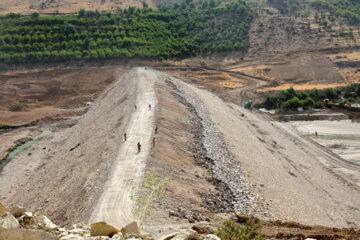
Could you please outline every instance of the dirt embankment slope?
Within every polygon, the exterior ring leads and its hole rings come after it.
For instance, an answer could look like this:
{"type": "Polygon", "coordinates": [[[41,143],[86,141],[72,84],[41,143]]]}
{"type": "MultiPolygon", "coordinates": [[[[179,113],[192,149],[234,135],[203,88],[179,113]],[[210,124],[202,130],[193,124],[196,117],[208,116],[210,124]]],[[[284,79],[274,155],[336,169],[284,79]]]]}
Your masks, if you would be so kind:
{"type": "Polygon", "coordinates": [[[209,92],[192,87],[202,100],[208,109],[211,119],[216,123],[219,130],[223,133],[227,144],[248,173],[250,181],[255,191],[257,191],[268,201],[270,212],[275,218],[293,220],[308,224],[319,224],[329,226],[358,226],[360,213],[358,208],[360,196],[359,189],[330,171],[330,167],[326,167],[331,161],[315,146],[304,146],[289,134],[275,127],[269,121],[234,104],[227,104],[209,92]]]}
{"type": "MultiPolygon", "coordinates": [[[[105,92],[103,97],[94,103],[86,114],[81,116],[77,124],[62,133],[50,135],[43,145],[50,149],[41,159],[36,168],[27,172],[14,187],[12,194],[5,195],[4,203],[9,206],[16,204],[24,205],[35,211],[46,214],[55,222],[64,225],[88,219],[97,203],[101,205],[102,199],[97,197],[103,192],[105,197],[107,190],[122,191],[123,186],[116,186],[116,182],[111,182],[113,171],[112,166],[119,167],[123,171],[127,162],[134,163],[141,160],[139,170],[128,169],[141,179],[142,165],[146,159],[145,171],[156,170],[163,175],[172,175],[174,179],[164,198],[160,203],[158,213],[165,220],[148,223],[149,228],[166,232],[176,228],[179,222],[184,226],[190,222],[205,223],[208,217],[212,219],[219,217],[218,212],[230,212],[234,209],[247,213],[270,218],[299,221],[306,224],[319,224],[329,226],[358,226],[360,213],[358,208],[360,196],[359,190],[348,180],[331,171],[331,165],[327,155],[322,153],[316,146],[306,146],[291,134],[275,126],[269,121],[234,104],[227,103],[210,92],[177,80],[166,74],[151,70],[133,69],[105,92]],[[159,102],[155,114],[155,124],[158,128],[156,145],[149,157],[134,154],[136,150],[132,137],[138,133],[141,141],[147,141],[153,132],[153,125],[147,119],[154,109],[148,110],[150,99],[146,94],[153,87],[145,84],[154,82],[159,102]],[[123,144],[123,133],[129,129],[129,142],[123,144]],[[134,103],[141,101],[140,111],[134,114],[134,103]],[[133,126],[134,122],[147,127],[133,126]],[[124,158],[129,155],[134,156],[128,159],[124,158]]],[[[116,199],[109,212],[123,206],[129,210],[129,204],[123,204],[116,199]]],[[[25,161],[28,157],[23,153],[17,157],[25,161]]],[[[123,175],[118,179],[124,179],[127,175],[123,175]]],[[[146,149],[150,145],[142,144],[146,149]]]]}
{"type": "Polygon", "coordinates": [[[123,74],[128,70],[127,66],[114,67],[110,66],[104,67],[87,67],[38,70],[19,71],[2,73],[0,75],[0,124],[16,125],[33,121],[45,120],[57,120],[70,115],[74,115],[77,109],[86,106],[86,103],[94,101],[101,93],[105,89],[116,79],[119,74],[123,74]],[[16,103],[26,103],[27,107],[22,112],[13,112],[8,109],[16,103]]]}
{"type": "MultiPolygon", "coordinates": [[[[23,205],[47,215],[56,223],[64,225],[79,221],[87,220],[106,180],[113,162],[117,155],[124,131],[130,119],[136,97],[136,71],[131,71],[130,73],[122,77],[106,92],[104,97],[93,104],[85,115],[81,116],[77,124],[60,134],[54,133],[47,141],[45,146],[50,150],[41,160],[38,167],[26,173],[14,187],[15,193],[5,195],[4,203],[9,206],[14,205],[23,205]]],[[[26,153],[22,153],[18,157],[26,161],[26,153]]],[[[6,182],[6,178],[0,180],[6,182]]]]}
{"type": "MultiPolygon", "coordinates": [[[[223,135],[226,145],[239,162],[238,166],[233,168],[246,169],[247,175],[238,175],[248,180],[251,192],[248,196],[254,195],[259,197],[267,207],[270,219],[280,219],[286,221],[295,221],[310,225],[321,225],[335,227],[359,227],[359,188],[353,183],[351,178],[340,175],[338,171],[334,171],[333,158],[316,145],[307,144],[299,140],[299,136],[295,136],[259,115],[248,111],[237,105],[225,102],[214,94],[194,86],[187,85],[200,98],[202,103],[185,98],[188,104],[196,109],[206,108],[208,112],[208,117],[223,135]]],[[[170,220],[157,222],[149,221],[149,228],[164,231],[171,231],[175,225],[171,222],[176,221],[183,226],[187,224],[185,218],[191,219],[191,214],[198,213],[217,218],[214,214],[207,215],[206,208],[212,207],[205,202],[196,201],[196,196],[202,196],[206,191],[202,181],[203,177],[210,179],[213,175],[208,172],[200,171],[198,178],[199,186],[195,191],[193,183],[194,179],[193,174],[199,171],[185,149],[193,149],[190,143],[197,144],[190,129],[196,125],[191,120],[198,112],[189,112],[189,108],[181,107],[174,97],[167,93],[172,90],[169,85],[159,87],[159,107],[156,124],[161,126],[158,135],[159,143],[153,151],[152,157],[148,162],[149,169],[155,169],[166,175],[173,175],[176,171],[175,179],[165,197],[159,205],[157,215],[170,220]],[[174,206],[180,193],[184,202],[188,207],[184,209],[182,204],[174,206]],[[180,192],[176,186],[184,182],[184,192],[180,192]],[[198,205],[198,210],[192,208],[198,205]]],[[[203,126],[204,136],[213,131],[203,126]]],[[[242,201],[240,195],[239,200],[244,204],[255,199],[242,201]]],[[[259,215],[260,212],[255,210],[252,214],[259,215]]],[[[287,232],[292,234],[291,230],[277,230],[287,232]]],[[[222,145],[220,141],[212,144],[222,145]]],[[[196,155],[193,151],[192,158],[196,155]]],[[[209,188],[208,192],[214,191],[209,188]]],[[[204,224],[200,222],[195,224],[204,224]]]]}
{"type": "Polygon", "coordinates": [[[158,101],[155,124],[158,130],[154,136],[156,140],[156,144],[147,160],[146,167],[146,172],[155,171],[161,176],[171,176],[171,181],[164,195],[156,206],[155,215],[157,220],[151,219],[147,220],[145,226],[146,231],[155,233],[155,235],[161,235],[172,232],[179,228],[190,227],[194,224],[188,221],[193,221],[198,225],[216,225],[204,220],[209,219],[214,220],[216,214],[207,209],[203,202],[202,197],[205,193],[217,192],[214,187],[208,180],[212,177],[205,167],[200,166],[197,161],[196,145],[200,142],[196,137],[196,133],[201,133],[198,125],[196,113],[192,111],[191,106],[187,106],[180,102],[180,97],[172,85],[167,82],[163,75],[158,72],[159,80],[156,84],[156,93],[158,101]]]}

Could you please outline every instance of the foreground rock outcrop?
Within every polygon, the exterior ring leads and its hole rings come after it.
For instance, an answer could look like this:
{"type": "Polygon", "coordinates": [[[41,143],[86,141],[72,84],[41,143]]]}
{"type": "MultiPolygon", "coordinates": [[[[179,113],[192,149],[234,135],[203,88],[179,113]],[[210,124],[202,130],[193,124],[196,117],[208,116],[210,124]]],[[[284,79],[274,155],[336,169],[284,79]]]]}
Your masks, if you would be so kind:
{"type": "MultiPolygon", "coordinates": [[[[155,240],[154,235],[142,233],[141,232],[136,222],[133,222],[119,229],[109,225],[105,222],[92,223],[90,227],[85,223],[74,224],[71,228],[67,229],[58,226],[45,216],[32,213],[21,207],[14,207],[9,210],[0,203],[0,240],[82,240],[123,240],[127,239],[136,240],[155,240]]],[[[195,230],[181,230],[181,231],[171,234],[160,239],[165,240],[219,240],[221,239],[214,235],[199,235],[195,230]]]]}

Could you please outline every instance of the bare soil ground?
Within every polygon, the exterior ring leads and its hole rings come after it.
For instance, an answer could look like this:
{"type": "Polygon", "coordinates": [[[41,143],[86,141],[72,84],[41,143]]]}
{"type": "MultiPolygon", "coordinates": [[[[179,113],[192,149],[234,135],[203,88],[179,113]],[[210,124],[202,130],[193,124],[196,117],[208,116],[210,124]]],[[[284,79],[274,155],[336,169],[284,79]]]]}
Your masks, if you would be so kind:
{"type": "MultiPolygon", "coordinates": [[[[87,10],[112,11],[116,11],[118,7],[125,8],[129,6],[133,6],[142,7],[142,1],[136,0],[107,0],[103,1],[99,0],[98,1],[82,0],[40,0],[36,1],[26,0],[5,0],[0,2],[0,14],[6,14],[11,12],[25,14],[30,14],[34,12],[39,12],[45,14],[53,14],[57,13],[66,14],[70,14],[77,13],[81,7],[87,10]]],[[[154,2],[149,0],[150,1],[145,1],[151,6],[155,6],[154,2]]]]}
{"type": "MultiPolygon", "coordinates": [[[[4,204],[11,206],[16,204],[25,206],[49,216],[55,222],[62,225],[88,220],[99,194],[103,191],[103,185],[111,168],[123,136],[124,129],[128,124],[136,97],[134,84],[126,77],[122,77],[115,84],[110,86],[104,94],[95,103],[91,105],[87,113],[79,118],[78,123],[64,131],[60,131],[61,125],[67,123],[61,122],[53,129],[53,133],[44,140],[34,145],[28,150],[17,155],[14,162],[19,169],[26,168],[22,162],[31,163],[28,155],[28,151],[32,152],[37,163],[33,168],[24,170],[23,174],[13,182],[9,183],[5,174],[0,175],[1,183],[7,185],[11,184],[14,190],[10,192],[1,192],[4,204]],[[45,147],[46,151],[36,156],[35,152],[42,152],[45,147]]],[[[2,169],[3,173],[9,173],[16,174],[19,172],[11,172],[11,166],[10,162],[2,169]]]]}
{"type": "MultiPolygon", "coordinates": [[[[202,100],[210,114],[209,116],[223,134],[227,145],[246,171],[251,190],[259,196],[268,207],[272,219],[292,220],[311,225],[342,226],[357,226],[359,213],[359,191],[354,188],[350,179],[333,171],[334,163],[327,161],[328,156],[315,146],[302,143],[296,136],[274,125],[267,119],[243,109],[237,105],[222,100],[240,103],[237,98],[247,97],[246,89],[253,90],[266,84],[266,81],[227,71],[203,70],[199,72],[169,71],[187,81],[194,83],[198,87],[190,86],[202,100]],[[219,85],[223,81],[239,81],[248,83],[242,88],[230,88],[219,85]],[[208,91],[214,89],[221,98],[208,91]],[[215,79],[220,77],[219,84],[215,79]]],[[[21,153],[5,167],[0,175],[0,195],[3,203],[9,206],[19,204],[47,215],[56,223],[66,225],[88,219],[93,211],[109,178],[115,160],[123,143],[123,132],[128,128],[136,96],[136,85],[133,81],[135,74],[126,75],[117,82],[109,85],[106,91],[97,98],[85,115],[79,117],[75,126],[65,129],[60,126],[67,126],[65,121],[60,121],[51,126],[46,124],[40,129],[50,128],[53,132],[47,138],[21,153]],[[11,185],[5,179],[11,179],[11,185]]],[[[155,126],[159,128],[157,134],[151,133],[156,139],[156,144],[146,162],[145,173],[155,169],[161,176],[171,175],[173,179],[165,195],[156,206],[156,219],[148,219],[145,225],[145,230],[161,235],[177,230],[182,227],[204,227],[211,231],[232,214],[215,214],[204,201],[203,196],[208,193],[219,193],[215,185],[209,181],[211,175],[208,169],[198,163],[194,155],[194,148],[197,143],[194,137],[194,119],[196,115],[190,107],[180,100],[173,87],[166,79],[166,75],[155,72],[151,79],[156,81],[155,89],[158,102],[155,114],[155,126]]],[[[294,236],[306,232],[299,228],[295,228],[273,224],[264,224],[263,233],[268,236],[294,236]]],[[[11,140],[28,134],[29,129],[19,129],[0,136],[11,146],[11,140]]],[[[325,234],[336,235],[331,228],[312,227],[305,236],[325,234]]],[[[36,130],[29,135],[34,135],[41,130],[36,130]]]]}
{"type": "Polygon", "coordinates": [[[177,99],[171,86],[161,80],[157,82],[156,91],[158,102],[155,125],[158,129],[158,133],[153,135],[156,139],[156,146],[152,149],[151,156],[147,161],[146,170],[148,172],[155,170],[160,176],[171,176],[172,180],[164,196],[156,207],[156,221],[153,219],[147,219],[145,231],[154,232],[157,236],[172,232],[181,227],[190,227],[194,225],[189,222],[192,218],[197,225],[212,225],[204,220],[208,218],[213,220],[218,217],[204,206],[201,196],[205,193],[215,191],[213,185],[207,181],[210,177],[207,170],[196,163],[192,151],[194,143],[191,120],[193,122],[194,114],[181,103],[177,99]],[[201,217],[196,220],[196,217],[201,217]]]}
{"type": "Polygon", "coordinates": [[[359,221],[357,211],[359,192],[356,188],[348,187],[347,183],[340,180],[325,169],[321,162],[328,161],[325,155],[318,151],[316,147],[306,146],[302,148],[301,144],[294,145],[291,136],[274,127],[266,120],[233,104],[228,106],[217,98],[202,90],[196,90],[208,108],[212,118],[222,132],[231,149],[248,172],[250,181],[255,185],[262,196],[269,201],[269,207],[276,218],[285,218],[311,224],[321,224],[333,226],[346,226],[353,223],[355,227],[359,221]],[[241,118],[241,113],[246,116],[241,118]],[[341,209],[338,213],[335,209],[341,209]],[[332,206],[334,203],[338,207],[332,206]]]}
{"type": "Polygon", "coordinates": [[[84,67],[82,68],[67,68],[59,69],[39,70],[21,71],[2,73],[0,75],[0,124],[17,125],[27,122],[49,120],[57,120],[63,117],[76,114],[76,110],[87,105],[85,103],[94,101],[102,91],[112,83],[121,72],[127,71],[125,66],[121,68],[107,67],[84,67]],[[21,112],[13,112],[8,109],[13,105],[20,102],[29,105],[21,112]]]}

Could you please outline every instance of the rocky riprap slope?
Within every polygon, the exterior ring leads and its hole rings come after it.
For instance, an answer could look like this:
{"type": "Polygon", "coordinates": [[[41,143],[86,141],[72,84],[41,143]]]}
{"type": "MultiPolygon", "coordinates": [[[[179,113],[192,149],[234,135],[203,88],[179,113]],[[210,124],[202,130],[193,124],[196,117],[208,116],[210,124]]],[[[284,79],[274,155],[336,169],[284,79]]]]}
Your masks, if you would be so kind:
{"type": "MultiPolygon", "coordinates": [[[[136,222],[131,223],[119,230],[112,226],[111,226],[104,222],[93,223],[90,227],[85,223],[74,224],[71,228],[67,229],[58,226],[53,223],[46,216],[38,215],[28,211],[22,207],[14,207],[9,210],[0,203],[0,240],[123,240],[127,239],[136,240],[156,240],[152,234],[145,233],[141,233],[136,222]]],[[[185,229],[160,238],[160,240],[222,240],[213,234],[203,235],[199,235],[196,231],[185,229]]]]}
{"type": "Polygon", "coordinates": [[[212,177],[209,181],[213,184],[218,192],[202,195],[203,201],[210,210],[217,213],[223,212],[227,213],[236,212],[247,215],[256,215],[262,218],[269,218],[270,215],[257,195],[252,192],[247,181],[247,174],[240,164],[235,158],[228,148],[223,138],[222,134],[216,127],[202,101],[194,91],[187,85],[175,78],[167,78],[166,82],[173,88],[173,95],[183,104],[187,107],[190,112],[193,112],[196,118],[192,119],[192,123],[195,128],[192,131],[195,143],[195,147],[192,151],[197,164],[208,169],[212,177]]]}

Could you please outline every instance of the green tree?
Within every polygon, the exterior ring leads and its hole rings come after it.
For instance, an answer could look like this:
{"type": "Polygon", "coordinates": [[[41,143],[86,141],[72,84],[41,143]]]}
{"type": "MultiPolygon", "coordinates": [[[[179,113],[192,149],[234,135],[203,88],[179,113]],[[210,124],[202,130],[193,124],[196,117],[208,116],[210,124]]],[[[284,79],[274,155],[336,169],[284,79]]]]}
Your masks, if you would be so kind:
{"type": "Polygon", "coordinates": [[[143,9],[147,9],[148,8],[148,4],[144,1],[142,3],[143,9]]]}
{"type": "Polygon", "coordinates": [[[125,180],[126,185],[131,187],[131,191],[130,198],[134,201],[134,206],[132,212],[134,216],[138,218],[140,222],[140,226],[141,228],[146,217],[151,216],[154,210],[154,204],[159,201],[162,195],[165,191],[167,186],[170,183],[171,179],[168,175],[165,179],[157,176],[155,172],[150,172],[144,179],[140,187],[138,189],[135,182],[133,179],[125,180]]]}
{"type": "Polygon", "coordinates": [[[282,106],[283,110],[288,111],[288,110],[297,111],[297,109],[303,106],[301,101],[296,97],[293,97],[293,98],[283,103],[282,106]]]}
{"type": "Polygon", "coordinates": [[[37,12],[33,12],[32,15],[33,18],[37,18],[41,15],[37,12]]]}
{"type": "Polygon", "coordinates": [[[255,223],[254,220],[248,220],[245,225],[241,225],[233,220],[229,220],[224,223],[215,233],[220,239],[225,240],[265,240],[265,238],[261,236],[260,232],[261,226],[262,228],[261,223],[255,223]]]}
{"type": "Polygon", "coordinates": [[[78,13],[78,17],[85,17],[86,12],[84,8],[80,8],[79,12],[78,13]]]}
{"type": "Polygon", "coordinates": [[[309,109],[314,107],[315,103],[315,101],[311,98],[309,97],[305,99],[303,103],[303,107],[306,109],[309,109]]]}

